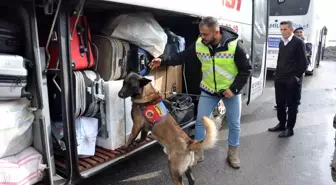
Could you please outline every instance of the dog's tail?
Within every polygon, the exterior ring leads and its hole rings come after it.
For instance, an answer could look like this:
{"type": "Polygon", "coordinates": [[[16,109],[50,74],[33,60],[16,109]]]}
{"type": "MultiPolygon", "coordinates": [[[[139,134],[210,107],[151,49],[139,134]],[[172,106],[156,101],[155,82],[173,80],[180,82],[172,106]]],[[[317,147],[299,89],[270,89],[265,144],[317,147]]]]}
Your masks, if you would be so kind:
{"type": "Polygon", "coordinates": [[[209,118],[205,116],[202,119],[205,127],[206,133],[206,135],[203,141],[202,142],[194,141],[188,146],[189,150],[194,151],[194,150],[207,149],[213,148],[215,146],[217,139],[217,132],[218,132],[215,124],[214,121],[209,118]]]}

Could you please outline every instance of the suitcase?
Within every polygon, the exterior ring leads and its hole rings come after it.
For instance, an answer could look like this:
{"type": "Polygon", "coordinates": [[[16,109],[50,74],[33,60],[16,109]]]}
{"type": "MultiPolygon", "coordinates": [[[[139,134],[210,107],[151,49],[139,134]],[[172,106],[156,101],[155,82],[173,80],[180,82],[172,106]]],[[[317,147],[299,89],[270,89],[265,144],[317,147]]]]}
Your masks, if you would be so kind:
{"type": "Polygon", "coordinates": [[[114,38],[106,36],[98,35],[93,35],[93,42],[99,52],[97,54],[97,71],[105,81],[116,80],[122,79],[126,76],[127,72],[127,68],[126,63],[128,54],[130,47],[128,43],[119,39],[114,38]]]}
{"type": "Polygon", "coordinates": [[[22,32],[21,34],[19,26],[12,23],[4,20],[0,20],[0,53],[3,53],[20,55],[22,51],[21,44],[21,38],[22,32]]]}
{"type": "Polygon", "coordinates": [[[149,74],[150,71],[149,64],[154,57],[151,56],[148,52],[143,49],[138,47],[135,45],[131,45],[130,48],[129,54],[127,60],[127,71],[130,72],[130,71],[135,72],[141,75],[141,76],[145,76],[149,74]]]}
{"type": "MultiPolygon", "coordinates": [[[[85,16],[80,16],[74,33],[73,31],[77,16],[70,16],[70,25],[71,35],[73,32],[72,39],[70,39],[71,55],[73,70],[77,70],[90,69],[94,67],[95,61],[92,50],[92,45],[90,29],[88,25],[87,20],[85,16]]],[[[49,69],[53,69],[58,68],[58,56],[59,52],[58,49],[58,41],[52,41],[49,46],[49,52],[51,57],[48,66],[49,69]]]]}
{"type": "Polygon", "coordinates": [[[9,100],[18,99],[22,97],[27,97],[28,99],[32,98],[30,93],[26,91],[28,72],[27,68],[33,64],[28,60],[20,56],[16,55],[0,54],[0,100],[9,100]]]}
{"type": "MultiPolygon", "coordinates": [[[[76,118],[81,116],[90,117],[96,117],[100,113],[103,106],[101,105],[104,100],[103,91],[103,81],[100,77],[98,73],[91,70],[84,70],[80,71],[73,71],[73,82],[74,102],[75,102],[74,109],[74,113],[76,118]]],[[[54,79],[54,75],[48,75],[49,92],[49,96],[50,108],[51,117],[53,121],[61,121],[62,119],[61,94],[59,88],[59,78],[54,79]]]]}

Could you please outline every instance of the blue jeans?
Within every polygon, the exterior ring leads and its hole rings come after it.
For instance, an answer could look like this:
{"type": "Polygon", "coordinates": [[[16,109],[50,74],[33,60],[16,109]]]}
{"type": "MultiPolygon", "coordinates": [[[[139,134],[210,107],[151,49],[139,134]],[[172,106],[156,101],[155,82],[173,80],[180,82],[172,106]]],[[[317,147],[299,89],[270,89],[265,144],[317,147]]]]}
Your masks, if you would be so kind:
{"type": "MultiPolygon", "coordinates": [[[[225,105],[226,111],[226,116],[229,130],[228,141],[229,146],[239,146],[240,132],[241,105],[241,94],[238,94],[229,99],[227,98],[222,98],[223,101],[225,105]]],[[[195,126],[195,140],[201,141],[204,139],[205,135],[205,129],[202,121],[202,117],[205,116],[210,116],[213,110],[217,105],[220,99],[214,96],[209,95],[205,92],[201,92],[201,96],[199,100],[197,118],[195,126]]]]}

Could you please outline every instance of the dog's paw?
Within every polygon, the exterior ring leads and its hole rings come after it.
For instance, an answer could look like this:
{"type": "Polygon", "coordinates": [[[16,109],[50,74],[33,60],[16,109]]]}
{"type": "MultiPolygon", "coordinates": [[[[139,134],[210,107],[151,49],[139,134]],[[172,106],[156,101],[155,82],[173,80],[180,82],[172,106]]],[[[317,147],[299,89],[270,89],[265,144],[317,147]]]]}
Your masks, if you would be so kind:
{"type": "Polygon", "coordinates": [[[129,146],[127,145],[123,145],[125,146],[121,146],[120,149],[125,151],[128,152],[129,150],[129,146]]]}

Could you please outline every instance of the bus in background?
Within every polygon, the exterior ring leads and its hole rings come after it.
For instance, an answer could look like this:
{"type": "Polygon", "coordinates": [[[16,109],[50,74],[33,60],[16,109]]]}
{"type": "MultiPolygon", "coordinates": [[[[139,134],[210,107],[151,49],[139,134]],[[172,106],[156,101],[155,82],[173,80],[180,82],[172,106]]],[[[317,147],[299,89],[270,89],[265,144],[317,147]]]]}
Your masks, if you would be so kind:
{"type": "Polygon", "coordinates": [[[270,2],[269,32],[268,38],[267,59],[267,70],[274,72],[276,68],[277,62],[279,42],[281,41],[280,24],[283,21],[292,21],[294,25],[294,28],[303,27],[304,33],[305,43],[311,45],[312,49],[312,52],[310,60],[310,64],[307,69],[305,75],[313,75],[314,69],[318,67],[319,65],[322,54],[321,47],[323,36],[322,37],[323,31],[323,25],[321,25],[321,21],[317,9],[317,0],[275,0],[270,2]]]}

